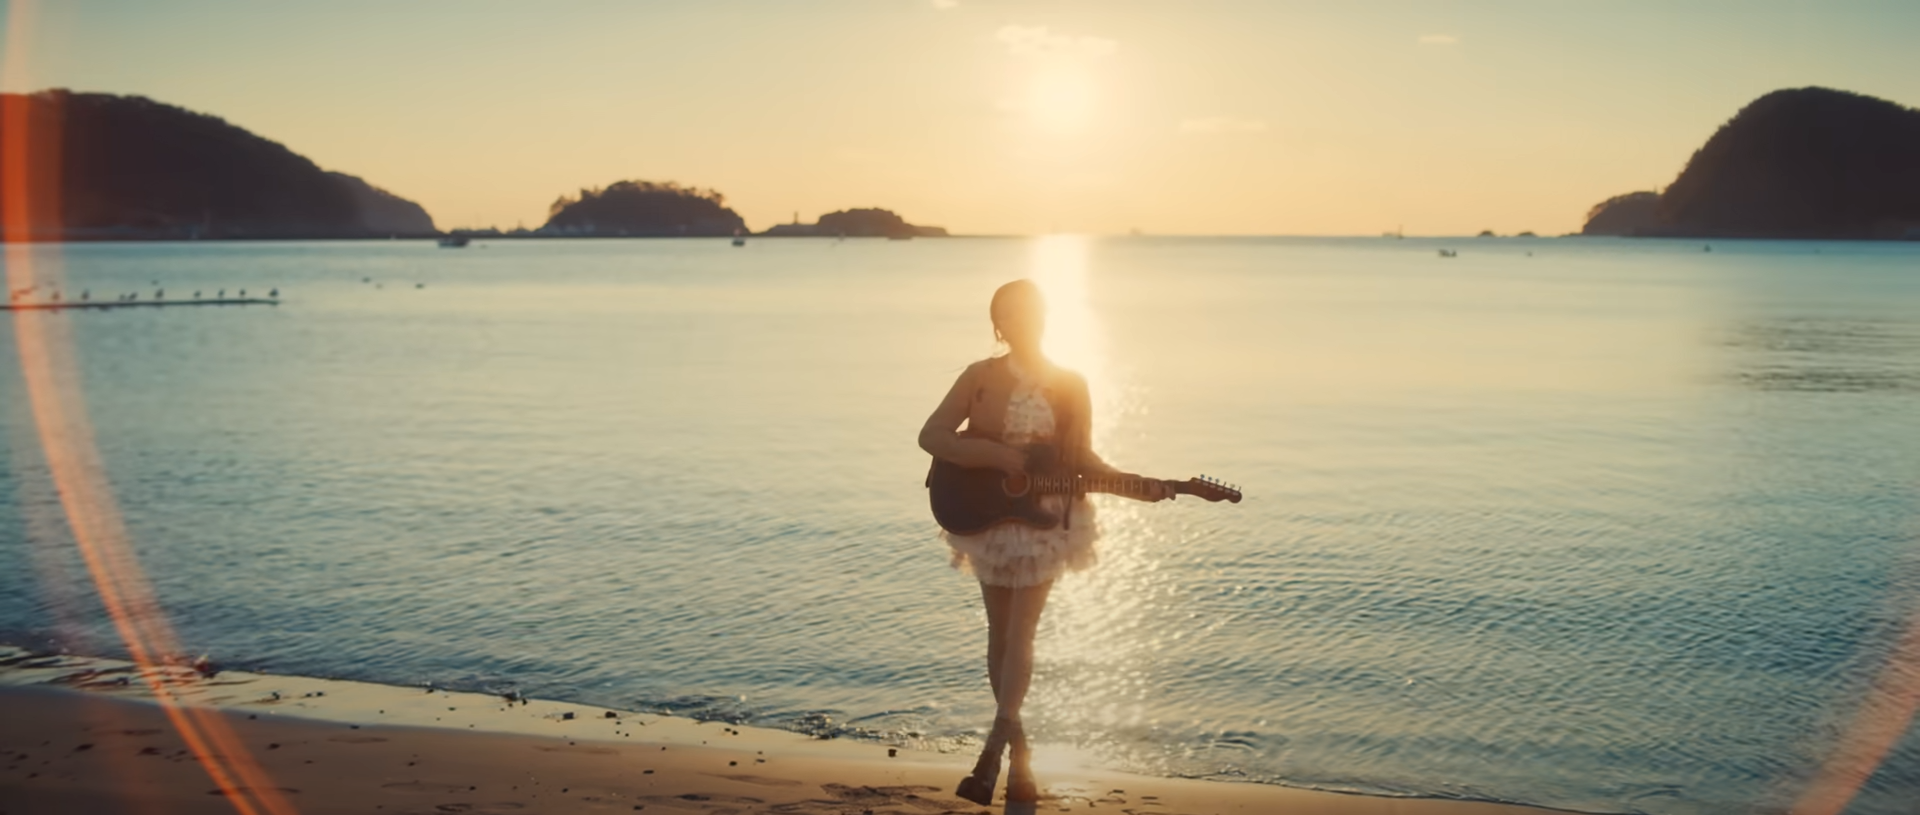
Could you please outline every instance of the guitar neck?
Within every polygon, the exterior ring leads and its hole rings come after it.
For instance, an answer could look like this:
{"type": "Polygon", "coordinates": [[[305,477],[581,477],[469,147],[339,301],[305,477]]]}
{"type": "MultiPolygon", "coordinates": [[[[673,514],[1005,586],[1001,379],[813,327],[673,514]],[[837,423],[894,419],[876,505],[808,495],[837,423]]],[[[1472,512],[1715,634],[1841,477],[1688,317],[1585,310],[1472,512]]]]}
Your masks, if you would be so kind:
{"type": "Polygon", "coordinates": [[[1064,475],[1060,476],[1033,476],[1033,489],[1041,493],[1059,494],[1100,493],[1132,496],[1146,494],[1148,485],[1157,480],[1141,477],[1105,476],[1083,476],[1064,475]]]}

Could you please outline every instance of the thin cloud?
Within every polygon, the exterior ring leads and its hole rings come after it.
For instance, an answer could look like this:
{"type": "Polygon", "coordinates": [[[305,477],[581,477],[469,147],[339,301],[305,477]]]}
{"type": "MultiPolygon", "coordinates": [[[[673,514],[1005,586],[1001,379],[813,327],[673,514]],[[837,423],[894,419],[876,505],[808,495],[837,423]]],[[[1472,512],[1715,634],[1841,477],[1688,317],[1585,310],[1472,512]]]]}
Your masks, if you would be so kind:
{"type": "Polygon", "coordinates": [[[1422,44],[1437,45],[1450,45],[1457,44],[1459,41],[1456,36],[1448,34],[1422,34],[1417,39],[1418,43],[1422,44]]]}
{"type": "Polygon", "coordinates": [[[931,0],[932,7],[939,10],[947,10],[959,6],[959,0],[931,0]]]}
{"type": "Polygon", "coordinates": [[[1027,26],[1005,25],[996,32],[995,38],[1007,47],[1012,55],[1022,57],[1056,58],[1095,57],[1110,55],[1116,51],[1118,44],[1113,40],[1094,36],[1057,34],[1044,26],[1027,26]]]}
{"type": "Polygon", "coordinates": [[[1198,134],[1238,133],[1261,132],[1268,128],[1264,121],[1240,119],[1231,117],[1204,117],[1184,120],[1179,124],[1179,131],[1183,133],[1198,134]]]}

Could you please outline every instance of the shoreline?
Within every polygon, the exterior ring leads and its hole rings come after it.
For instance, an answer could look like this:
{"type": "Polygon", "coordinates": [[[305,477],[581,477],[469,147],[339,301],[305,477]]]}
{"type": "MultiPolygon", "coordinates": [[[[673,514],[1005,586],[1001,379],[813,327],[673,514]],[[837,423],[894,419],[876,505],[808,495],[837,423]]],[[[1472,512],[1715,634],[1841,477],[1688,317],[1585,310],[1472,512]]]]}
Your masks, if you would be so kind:
{"type": "MultiPolygon", "coordinates": [[[[185,665],[160,670],[180,704],[215,713],[251,751],[251,757],[299,812],[511,812],[565,801],[569,811],[944,813],[1000,811],[954,798],[951,787],[971,766],[970,756],[634,711],[469,692],[234,671],[205,675],[185,665]]],[[[0,718],[10,723],[0,734],[0,792],[9,813],[118,811],[233,812],[233,807],[189,753],[139,673],[126,661],[0,650],[0,718]]],[[[1335,792],[1269,784],[1135,775],[1051,760],[1042,744],[1035,760],[1044,792],[1040,810],[1116,809],[1140,813],[1328,812],[1343,815],[1541,815],[1566,811],[1499,802],[1335,792]]],[[[1014,804],[1006,812],[1035,811],[1014,804]]]]}
{"type": "MultiPolygon", "coordinates": [[[[737,237],[753,240],[834,242],[844,240],[883,242],[890,239],[878,236],[774,235],[755,233],[740,235],[526,235],[441,232],[350,236],[300,235],[272,236],[170,237],[148,235],[63,237],[33,237],[10,241],[0,239],[0,245],[187,244],[392,243],[427,243],[450,237],[465,237],[473,241],[607,241],[628,240],[651,241],[724,241],[737,237]]],[[[1083,234],[1097,239],[1161,240],[1349,240],[1373,242],[1394,241],[1538,241],[1544,244],[1567,240],[1614,241],[1629,243],[1693,243],[1701,241],[1768,244],[1792,243],[1920,244],[1920,237],[1895,236],[1650,234],[1642,235],[1588,234],[1576,232],[1532,235],[1502,234],[1483,236],[1469,233],[1449,234],[1384,235],[1376,234],[1210,233],[1100,232],[1083,234]]],[[[955,233],[938,236],[915,236],[915,239],[1024,240],[1047,237],[1050,233],[955,233]]]]}

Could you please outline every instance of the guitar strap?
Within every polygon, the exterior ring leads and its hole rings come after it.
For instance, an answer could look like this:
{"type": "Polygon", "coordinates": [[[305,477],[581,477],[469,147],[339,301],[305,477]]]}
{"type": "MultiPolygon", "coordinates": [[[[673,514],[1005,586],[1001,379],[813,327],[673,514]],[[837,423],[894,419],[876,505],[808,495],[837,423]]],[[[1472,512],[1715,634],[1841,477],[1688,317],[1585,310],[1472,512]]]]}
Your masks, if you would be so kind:
{"type": "Polygon", "coordinates": [[[1058,387],[1061,377],[1056,373],[1046,387],[1046,398],[1055,418],[1057,446],[1061,454],[1063,470],[1073,481],[1075,488],[1067,493],[1062,518],[1062,529],[1071,530],[1071,521],[1075,503],[1082,498],[1079,462],[1080,450],[1077,422],[1081,420],[1079,405],[1064,393],[1065,389],[1058,387]]]}

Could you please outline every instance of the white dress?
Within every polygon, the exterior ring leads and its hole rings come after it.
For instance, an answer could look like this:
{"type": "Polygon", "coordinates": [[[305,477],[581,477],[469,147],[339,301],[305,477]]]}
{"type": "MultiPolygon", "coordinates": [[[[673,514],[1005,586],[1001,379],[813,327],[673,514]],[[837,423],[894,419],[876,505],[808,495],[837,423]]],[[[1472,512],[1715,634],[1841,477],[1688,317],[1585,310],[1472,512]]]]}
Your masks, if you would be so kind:
{"type": "MultiPolygon", "coordinates": [[[[972,574],[983,584],[1010,587],[1032,586],[1053,580],[1067,572],[1083,570],[1097,563],[1095,544],[1100,533],[1094,507],[1083,497],[1074,498],[1070,528],[1039,529],[1017,522],[1003,522],[977,534],[960,535],[942,531],[941,535],[951,549],[953,568],[972,574]]],[[[1041,392],[1038,381],[1024,378],[1017,367],[1009,366],[1017,377],[1005,415],[1002,442],[1016,446],[1051,438],[1055,431],[1053,410],[1041,392]]],[[[1067,495],[1043,495],[1039,506],[1059,516],[1067,502],[1067,495]]]]}

